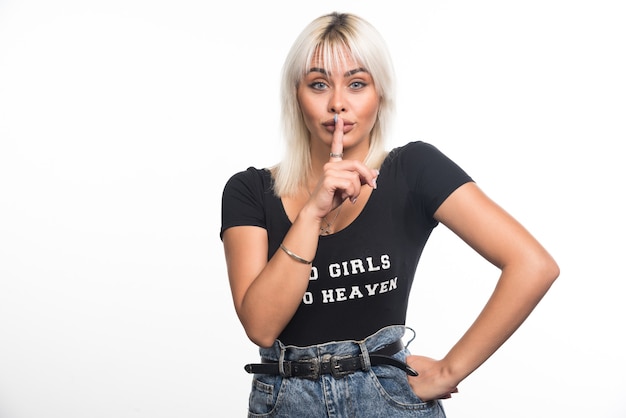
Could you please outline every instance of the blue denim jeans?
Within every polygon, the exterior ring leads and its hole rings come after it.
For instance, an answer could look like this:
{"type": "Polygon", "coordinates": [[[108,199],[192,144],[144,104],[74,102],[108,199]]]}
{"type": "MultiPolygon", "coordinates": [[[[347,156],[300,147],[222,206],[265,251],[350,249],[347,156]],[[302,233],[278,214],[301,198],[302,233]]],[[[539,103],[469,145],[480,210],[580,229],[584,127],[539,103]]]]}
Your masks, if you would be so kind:
{"type": "MultiPolygon", "coordinates": [[[[411,390],[406,373],[397,367],[382,365],[370,367],[367,371],[359,371],[337,378],[330,374],[324,374],[316,379],[295,377],[285,378],[280,375],[254,374],[249,401],[249,417],[302,418],[369,418],[417,417],[430,418],[445,418],[445,413],[439,400],[424,402],[411,390]]],[[[270,360],[279,361],[281,357],[285,360],[298,360],[327,357],[331,355],[350,355],[367,354],[395,341],[402,337],[405,331],[405,326],[390,326],[383,329],[361,341],[342,341],[304,347],[286,346],[277,340],[271,348],[260,348],[261,357],[270,360]]],[[[404,361],[409,352],[406,348],[393,356],[399,360],[404,361]]]]}

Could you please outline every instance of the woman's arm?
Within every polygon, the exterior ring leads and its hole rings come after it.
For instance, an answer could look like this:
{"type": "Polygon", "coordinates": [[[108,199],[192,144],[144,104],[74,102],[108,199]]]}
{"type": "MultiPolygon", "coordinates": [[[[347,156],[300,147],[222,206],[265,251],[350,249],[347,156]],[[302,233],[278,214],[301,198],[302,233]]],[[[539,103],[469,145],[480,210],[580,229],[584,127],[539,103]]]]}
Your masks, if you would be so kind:
{"type": "Polygon", "coordinates": [[[447,198],[435,213],[435,218],[449,228],[492,264],[501,269],[501,274],[493,293],[480,314],[468,330],[442,360],[436,361],[425,357],[413,356],[407,360],[420,374],[417,378],[410,377],[410,382],[417,395],[423,399],[446,398],[456,391],[456,386],[492,355],[515,331],[529,315],[559,275],[558,265],[538,241],[516,220],[491,200],[473,183],[468,183],[460,187],[447,198]]]}
{"type": "MultiPolygon", "coordinates": [[[[298,262],[279,249],[268,262],[268,238],[266,229],[253,226],[238,226],[227,229],[222,236],[231,291],[236,312],[249,338],[256,344],[262,347],[270,347],[295,313],[307,288],[312,265],[298,262]]],[[[286,248],[305,259],[312,260],[316,252],[319,234],[319,223],[312,219],[306,219],[306,215],[301,212],[283,241],[286,248]]]]}
{"type": "MultiPolygon", "coordinates": [[[[268,246],[268,237],[265,229],[252,226],[237,226],[228,229],[222,234],[228,273],[234,305],[239,318],[248,336],[253,342],[262,347],[270,347],[294,315],[308,286],[312,265],[299,262],[280,249],[267,262],[268,246]]],[[[290,229],[283,240],[284,246],[293,253],[304,259],[312,261],[317,251],[321,221],[328,213],[346,200],[355,200],[359,195],[363,185],[376,186],[375,179],[378,173],[357,160],[343,160],[332,155],[343,153],[343,120],[339,118],[331,146],[331,158],[323,167],[323,173],[309,199],[300,210],[290,229]]]]}

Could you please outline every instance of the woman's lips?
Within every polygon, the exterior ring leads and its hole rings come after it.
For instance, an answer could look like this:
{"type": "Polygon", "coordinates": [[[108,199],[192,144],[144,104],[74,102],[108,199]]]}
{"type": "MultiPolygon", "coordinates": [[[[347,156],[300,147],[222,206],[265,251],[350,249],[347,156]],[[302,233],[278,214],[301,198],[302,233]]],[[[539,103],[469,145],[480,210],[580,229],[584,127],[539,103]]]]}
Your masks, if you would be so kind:
{"type": "MultiPolygon", "coordinates": [[[[343,133],[345,134],[349,132],[353,129],[355,125],[354,123],[344,122],[343,133]]],[[[328,132],[333,133],[334,133],[335,129],[335,125],[334,123],[330,124],[323,124],[323,125],[328,132]]]]}

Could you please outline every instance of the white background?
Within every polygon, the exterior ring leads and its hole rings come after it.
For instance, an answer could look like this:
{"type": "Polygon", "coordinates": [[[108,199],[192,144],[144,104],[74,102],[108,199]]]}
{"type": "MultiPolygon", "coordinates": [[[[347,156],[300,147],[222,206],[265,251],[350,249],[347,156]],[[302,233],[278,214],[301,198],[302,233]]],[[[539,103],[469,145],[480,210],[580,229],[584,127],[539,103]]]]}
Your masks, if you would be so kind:
{"type": "MultiPolygon", "coordinates": [[[[622,1],[355,1],[160,1],[0,0],[0,418],[185,418],[245,416],[250,380],[242,365],[257,360],[257,350],[245,336],[232,307],[219,233],[221,189],[229,176],[248,167],[274,164],[283,150],[278,134],[278,86],[281,63],[297,33],[313,18],[334,10],[354,12],[373,22],[387,40],[395,62],[399,84],[397,125],[390,147],[421,139],[434,144],[464,167],[485,191],[527,226],[553,254],[563,270],[560,278],[526,323],[488,362],[460,385],[460,393],[444,403],[450,417],[626,417],[625,307],[624,278],[624,141],[626,137],[626,8],[622,1]]],[[[440,358],[469,325],[488,296],[498,273],[442,226],[427,245],[413,291],[408,321],[419,333],[412,351],[440,358]]]]}

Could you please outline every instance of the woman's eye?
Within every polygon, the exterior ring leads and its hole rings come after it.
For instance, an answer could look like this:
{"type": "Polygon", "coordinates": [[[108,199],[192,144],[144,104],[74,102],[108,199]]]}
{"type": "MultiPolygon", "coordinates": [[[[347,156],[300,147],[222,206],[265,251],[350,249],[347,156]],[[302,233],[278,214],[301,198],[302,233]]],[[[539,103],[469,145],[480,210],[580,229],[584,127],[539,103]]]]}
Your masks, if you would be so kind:
{"type": "Polygon", "coordinates": [[[317,81],[309,84],[310,87],[317,90],[321,90],[325,88],[326,86],[325,82],[317,81]]]}
{"type": "Polygon", "coordinates": [[[350,84],[350,88],[354,89],[358,89],[362,88],[366,86],[366,83],[365,83],[361,81],[355,81],[351,83],[350,84]]]}

